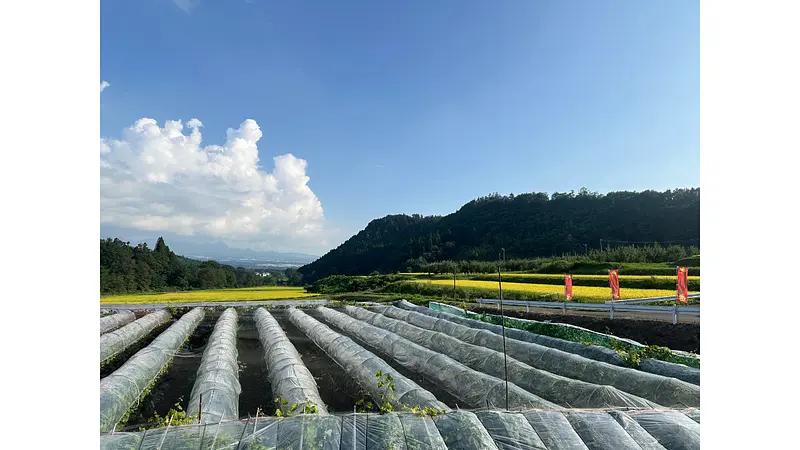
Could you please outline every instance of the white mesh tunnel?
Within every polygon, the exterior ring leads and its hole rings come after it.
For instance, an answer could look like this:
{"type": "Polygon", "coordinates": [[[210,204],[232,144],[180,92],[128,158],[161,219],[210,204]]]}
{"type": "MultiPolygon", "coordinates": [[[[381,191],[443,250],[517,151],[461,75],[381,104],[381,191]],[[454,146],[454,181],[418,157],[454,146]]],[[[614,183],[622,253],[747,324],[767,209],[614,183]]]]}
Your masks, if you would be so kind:
{"type": "MultiPolygon", "coordinates": [[[[587,345],[562,339],[537,334],[529,331],[506,327],[505,331],[506,337],[527,342],[535,343],[549,347],[558,349],[588,358],[620,366],[626,366],[625,361],[612,349],[596,345],[587,345]]],[[[673,363],[650,358],[643,358],[637,369],[646,372],[674,378],[694,384],[700,385],[700,370],[683,364],[673,363]]],[[[401,300],[395,304],[402,309],[418,312],[432,317],[444,319],[455,323],[473,328],[488,330],[502,336],[502,326],[462,317],[442,311],[436,311],[415,305],[405,300],[401,300]]],[[[375,307],[376,310],[385,307],[375,307]]]]}
{"type": "Polygon", "coordinates": [[[105,316],[100,318],[100,335],[121,327],[135,320],[135,314],[131,311],[123,311],[118,313],[105,316]]]}
{"type": "Polygon", "coordinates": [[[361,387],[370,394],[373,399],[377,400],[383,392],[377,385],[376,375],[379,371],[392,374],[395,389],[392,394],[395,399],[389,401],[398,411],[403,405],[424,407],[443,410],[449,409],[445,404],[441,402],[430,392],[422,388],[413,381],[398,373],[388,364],[380,358],[362,347],[349,338],[338,333],[300,310],[292,308],[289,311],[289,319],[297,328],[307,336],[352,377],[356,380],[361,387]]]}
{"type": "Polygon", "coordinates": [[[682,412],[576,410],[568,412],[537,410],[518,412],[492,411],[450,411],[432,418],[415,416],[408,413],[324,415],[302,415],[284,418],[267,417],[256,420],[227,421],[219,424],[191,425],[150,430],[142,432],[105,434],[100,437],[100,450],[163,449],[232,449],[247,450],[278,449],[383,450],[387,449],[520,450],[592,450],[625,449],[648,450],[695,450],[700,448],[699,425],[682,412]]]}
{"type": "Polygon", "coordinates": [[[197,377],[191,393],[187,411],[188,416],[200,415],[200,423],[214,423],[226,419],[238,419],[238,407],[241,390],[239,379],[239,373],[237,343],[237,314],[235,308],[228,308],[221,314],[210,336],[199,367],[197,371],[197,377]]]}
{"type": "MultiPolygon", "coordinates": [[[[609,385],[667,407],[698,407],[700,403],[700,391],[699,386],[677,379],[617,366],[537,344],[510,339],[505,339],[505,348],[508,355],[533,367],[567,377],[601,385],[609,385]]],[[[421,328],[438,331],[468,343],[500,351],[504,348],[503,337],[485,329],[476,329],[416,312],[391,306],[384,309],[382,313],[389,317],[405,321],[421,328]]]]}
{"type": "Polygon", "coordinates": [[[112,430],[129,411],[145,392],[166,368],[177,352],[191,335],[203,319],[205,314],[202,308],[195,308],[184,315],[176,322],[163,332],[148,346],[139,351],[134,355],[120,368],[100,381],[100,432],[106,432],[112,430]]]}
{"type": "Polygon", "coordinates": [[[255,323],[264,352],[264,356],[272,389],[273,395],[286,401],[290,404],[297,404],[302,411],[303,406],[312,403],[316,406],[318,414],[327,414],[327,409],[320,397],[314,377],[303,363],[300,355],[285,334],[276,320],[263,308],[258,308],[255,313],[255,323]]]}
{"type": "Polygon", "coordinates": [[[506,407],[506,387],[508,391],[507,401],[509,408],[545,408],[562,409],[558,405],[543,399],[510,382],[506,384],[503,380],[471,369],[447,356],[433,351],[414,343],[395,334],[355,319],[343,313],[324,307],[318,308],[325,320],[342,330],[373,346],[392,358],[405,368],[424,375],[433,381],[445,391],[464,402],[463,406],[471,408],[492,407],[506,407]]]}
{"type": "MultiPolygon", "coordinates": [[[[629,394],[611,386],[603,386],[572,379],[534,368],[509,356],[506,361],[509,381],[534,394],[565,407],[586,408],[628,407],[643,408],[654,408],[659,406],[645,399],[629,394]]],[[[345,311],[348,315],[394,333],[415,343],[440,353],[445,354],[473,369],[500,378],[504,377],[504,357],[501,352],[463,342],[445,334],[420,328],[403,321],[394,319],[360,308],[346,306],[345,311]]]]}
{"type": "Polygon", "coordinates": [[[167,310],[161,310],[146,315],[143,317],[116,330],[100,335],[100,363],[102,365],[115,356],[123,351],[131,345],[140,340],[151,333],[160,326],[165,324],[173,318],[167,310]]]}

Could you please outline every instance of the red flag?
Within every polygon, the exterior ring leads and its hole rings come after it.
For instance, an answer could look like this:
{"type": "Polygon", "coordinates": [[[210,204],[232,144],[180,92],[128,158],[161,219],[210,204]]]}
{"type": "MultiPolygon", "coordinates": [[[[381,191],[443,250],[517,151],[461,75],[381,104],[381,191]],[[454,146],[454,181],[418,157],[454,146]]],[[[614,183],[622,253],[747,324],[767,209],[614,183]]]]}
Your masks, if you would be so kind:
{"type": "Polygon", "coordinates": [[[681,303],[688,303],[688,268],[684,267],[677,267],[677,286],[676,291],[677,301],[681,303]]]}
{"type": "Polygon", "coordinates": [[[571,301],[573,296],[572,289],[572,275],[570,274],[566,274],[565,279],[565,301],[571,301]]]}
{"type": "Polygon", "coordinates": [[[618,274],[618,270],[609,270],[609,279],[611,291],[612,300],[620,300],[620,291],[618,274]]]}

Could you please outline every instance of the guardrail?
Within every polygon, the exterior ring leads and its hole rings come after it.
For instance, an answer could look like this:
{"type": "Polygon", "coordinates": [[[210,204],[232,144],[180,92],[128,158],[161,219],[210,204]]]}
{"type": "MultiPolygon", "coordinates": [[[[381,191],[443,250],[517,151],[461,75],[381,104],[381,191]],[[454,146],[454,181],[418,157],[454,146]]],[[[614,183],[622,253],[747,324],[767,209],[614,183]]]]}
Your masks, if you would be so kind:
{"type": "MultiPolygon", "coordinates": [[[[590,303],[566,302],[532,301],[512,300],[502,300],[502,305],[507,306],[525,306],[528,313],[530,307],[562,309],[565,314],[568,309],[579,310],[609,311],[611,320],[613,320],[615,311],[622,312],[632,312],[653,313],[672,314],[672,324],[677,324],[679,320],[680,315],[684,315],[700,317],[700,306],[651,306],[632,304],[602,303],[604,304],[590,303]]],[[[494,304],[500,306],[501,300],[497,299],[484,299],[480,298],[475,301],[481,304],[494,304]]]]}
{"type": "MultiPolygon", "coordinates": [[[[605,304],[640,304],[653,303],[665,301],[672,301],[676,299],[675,294],[670,296],[659,297],[645,298],[634,299],[620,300],[610,300],[605,302],[605,304]]],[[[699,293],[695,294],[689,294],[686,299],[695,299],[700,298],[700,294],[699,293]]]]}

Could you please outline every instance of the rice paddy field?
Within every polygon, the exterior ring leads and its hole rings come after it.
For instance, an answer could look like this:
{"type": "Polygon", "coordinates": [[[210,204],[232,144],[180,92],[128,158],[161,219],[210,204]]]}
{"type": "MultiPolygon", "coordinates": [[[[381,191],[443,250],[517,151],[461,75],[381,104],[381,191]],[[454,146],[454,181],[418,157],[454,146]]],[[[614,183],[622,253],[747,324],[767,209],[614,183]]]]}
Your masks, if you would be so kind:
{"type": "MultiPolygon", "coordinates": [[[[501,276],[505,279],[516,278],[537,278],[546,280],[557,278],[563,282],[564,276],[562,275],[537,273],[507,273],[503,272],[501,276]]],[[[619,275],[620,281],[646,281],[651,279],[669,281],[675,281],[676,276],[672,275],[619,275]]],[[[599,280],[608,281],[608,275],[593,275],[573,274],[573,281],[586,280],[599,280]]],[[[459,274],[458,277],[470,277],[487,276],[496,277],[496,274],[459,274]]],[[[420,277],[428,277],[429,275],[425,273],[401,273],[401,275],[420,277]]],[[[700,281],[700,276],[694,276],[690,275],[686,278],[690,281],[700,281]]],[[[450,277],[452,279],[451,275],[443,274],[445,275],[435,275],[433,276],[450,277]]]]}
{"type": "Polygon", "coordinates": [[[192,302],[211,302],[244,301],[301,298],[315,296],[316,294],[306,293],[303,287],[275,286],[265,286],[261,287],[211,290],[203,290],[182,292],[129,294],[106,296],[101,297],[100,304],[146,304],[192,302]]]}
{"type": "MultiPolygon", "coordinates": [[[[506,282],[502,282],[502,291],[512,291],[544,295],[549,294],[563,295],[564,289],[563,285],[506,282]]],[[[573,291],[574,301],[602,302],[610,300],[610,287],[580,286],[573,285],[573,291]]],[[[628,299],[667,296],[675,296],[675,290],[659,289],[636,289],[624,287],[620,289],[620,294],[623,299],[628,299]]],[[[499,290],[499,283],[495,281],[463,280],[457,280],[456,285],[458,287],[499,290]]],[[[413,282],[449,286],[453,285],[453,280],[434,280],[413,280],[413,282]]]]}

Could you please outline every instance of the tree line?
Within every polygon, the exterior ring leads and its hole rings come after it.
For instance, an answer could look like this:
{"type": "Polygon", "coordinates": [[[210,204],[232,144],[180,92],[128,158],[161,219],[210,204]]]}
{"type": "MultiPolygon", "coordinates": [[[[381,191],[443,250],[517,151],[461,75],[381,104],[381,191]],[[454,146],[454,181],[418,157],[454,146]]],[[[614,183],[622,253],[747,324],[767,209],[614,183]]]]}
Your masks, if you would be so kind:
{"type": "MultiPolygon", "coordinates": [[[[365,275],[373,271],[384,273],[420,269],[432,263],[443,261],[498,261],[504,248],[506,261],[542,258],[566,254],[591,256],[591,250],[608,250],[607,245],[657,243],[699,247],[700,189],[693,188],[664,191],[614,192],[602,195],[583,189],[576,193],[533,193],[503,196],[494,194],[471,201],[448,216],[392,215],[371,221],[366,228],[317,260],[299,269],[307,283],[332,275],[365,275]]],[[[624,249],[618,258],[650,258],[642,252],[624,249]]]]}
{"type": "MultiPolygon", "coordinates": [[[[684,265],[695,266],[691,258],[699,254],[699,248],[692,246],[669,245],[669,246],[653,245],[651,246],[630,246],[612,247],[601,250],[591,250],[586,255],[576,254],[567,254],[558,257],[485,261],[470,260],[466,261],[458,261],[448,260],[419,264],[415,261],[411,261],[406,269],[410,272],[421,272],[437,274],[452,273],[496,273],[499,267],[503,272],[518,271],[546,273],[566,273],[580,267],[591,268],[598,266],[604,268],[598,273],[604,273],[604,269],[618,268],[621,263],[667,263],[680,262],[684,265]]],[[[655,274],[656,269],[649,267],[644,271],[648,274],[655,274]]],[[[675,269],[664,266],[664,273],[670,273],[675,269]]],[[[699,256],[695,265],[699,268],[699,256]]],[[[630,269],[626,274],[635,274],[630,269]]]]}
{"type": "Polygon", "coordinates": [[[129,243],[116,238],[100,239],[100,293],[105,294],[203,289],[236,288],[275,285],[301,285],[301,276],[296,269],[276,270],[255,270],[221,264],[215,261],[197,261],[174,254],[160,236],[153,250],[145,242],[133,246],[129,243]]]}

